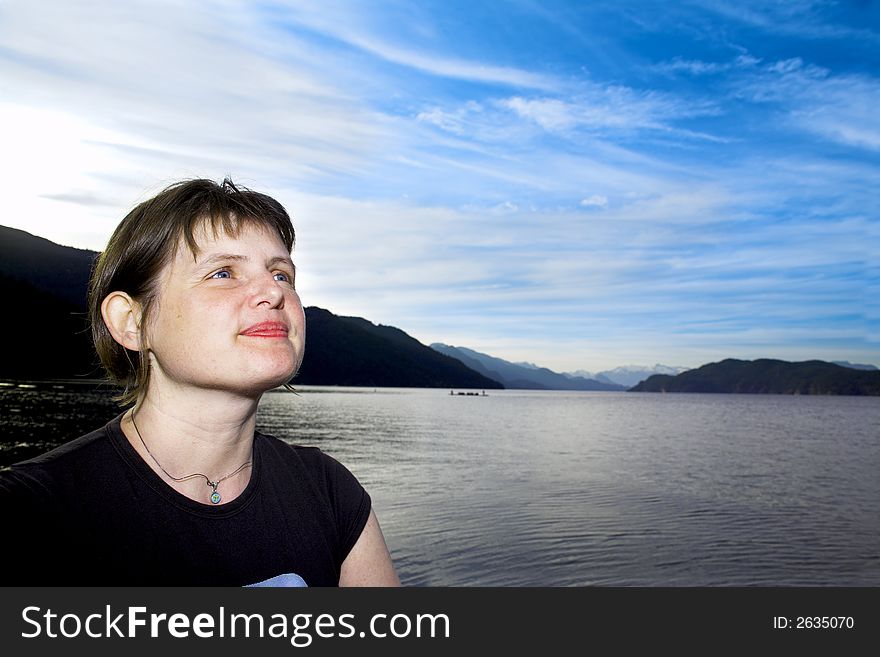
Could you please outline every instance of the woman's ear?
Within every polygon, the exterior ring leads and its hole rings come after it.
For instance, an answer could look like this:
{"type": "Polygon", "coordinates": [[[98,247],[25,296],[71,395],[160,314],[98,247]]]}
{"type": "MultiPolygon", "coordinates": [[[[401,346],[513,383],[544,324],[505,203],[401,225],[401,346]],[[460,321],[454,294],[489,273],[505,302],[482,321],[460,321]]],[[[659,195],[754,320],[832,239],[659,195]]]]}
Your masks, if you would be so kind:
{"type": "Polygon", "coordinates": [[[101,305],[101,311],[104,322],[115,341],[131,351],[141,351],[140,329],[139,330],[142,313],[141,305],[124,292],[117,291],[111,293],[105,297],[101,305]]]}

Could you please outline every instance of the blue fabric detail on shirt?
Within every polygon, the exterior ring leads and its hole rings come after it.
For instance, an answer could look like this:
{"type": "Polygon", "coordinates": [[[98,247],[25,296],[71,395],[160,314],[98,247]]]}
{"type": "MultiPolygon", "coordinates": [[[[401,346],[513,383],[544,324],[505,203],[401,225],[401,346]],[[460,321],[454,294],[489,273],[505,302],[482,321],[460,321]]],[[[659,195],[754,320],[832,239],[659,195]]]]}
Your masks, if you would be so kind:
{"type": "Polygon", "coordinates": [[[245,587],[306,587],[308,586],[301,576],[293,573],[287,573],[285,574],[281,574],[260,582],[248,585],[245,587]]]}

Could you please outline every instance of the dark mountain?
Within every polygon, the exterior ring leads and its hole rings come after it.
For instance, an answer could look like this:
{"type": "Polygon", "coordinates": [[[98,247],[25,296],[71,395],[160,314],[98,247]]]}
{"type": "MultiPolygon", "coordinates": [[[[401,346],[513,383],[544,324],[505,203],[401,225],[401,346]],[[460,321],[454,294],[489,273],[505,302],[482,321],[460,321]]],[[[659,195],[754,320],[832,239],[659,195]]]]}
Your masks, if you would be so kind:
{"type": "Polygon", "coordinates": [[[472,369],[488,377],[503,383],[504,387],[512,389],[585,390],[621,391],[626,387],[611,383],[603,383],[595,380],[562,375],[545,368],[517,364],[463,347],[454,347],[440,343],[433,343],[430,348],[459,360],[472,369]]]}
{"type": "MultiPolygon", "coordinates": [[[[15,379],[101,378],[103,374],[92,348],[86,313],[87,286],[93,262],[98,253],[58,245],[20,230],[0,226],[0,288],[7,311],[5,321],[0,323],[0,377],[15,379]]],[[[375,325],[362,318],[340,317],[319,308],[307,308],[307,348],[303,365],[294,384],[499,389],[501,384],[469,369],[460,362],[440,354],[394,327],[375,325]]]]}
{"type": "Polygon", "coordinates": [[[654,375],[632,388],[632,392],[691,392],[716,393],[803,394],[866,395],[880,395],[880,371],[870,371],[847,368],[836,364],[822,361],[791,362],[769,359],[750,361],[727,359],[717,363],[711,363],[675,376],[665,375],[654,375]]]}
{"type": "Polygon", "coordinates": [[[6,319],[0,323],[0,376],[21,379],[66,378],[80,377],[97,378],[101,376],[101,369],[96,366],[97,358],[93,353],[86,312],[86,292],[92,265],[98,253],[59,245],[21,230],[0,226],[0,283],[6,319]]]}
{"type": "Polygon", "coordinates": [[[383,387],[428,387],[498,389],[503,387],[500,383],[470,369],[457,360],[436,352],[400,330],[390,326],[376,325],[362,318],[337,316],[322,308],[308,307],[306,311],[307,325],[305,359],[293,384],[370,386],[383,387]]]}
{"type": "Polygon", "coordinates": [[[97,357],[93,351],[84,301],[77,305],[28,283],[0,274],[0,290],[7,311],[5,320],[0,323],[0,377],[15,379],[77,378],[101,378],[103,372],[97,365],[97,357]]]}
{"type": "Polygon", "coordinates": [[[0,226],[0,273],[10,279],[27,283],[32,287],[60,298],[78,310],[84,310],[86,303],[86,292],[91,269],[98,252],[59,245],[48,240],[17,229],[0,226]]]}

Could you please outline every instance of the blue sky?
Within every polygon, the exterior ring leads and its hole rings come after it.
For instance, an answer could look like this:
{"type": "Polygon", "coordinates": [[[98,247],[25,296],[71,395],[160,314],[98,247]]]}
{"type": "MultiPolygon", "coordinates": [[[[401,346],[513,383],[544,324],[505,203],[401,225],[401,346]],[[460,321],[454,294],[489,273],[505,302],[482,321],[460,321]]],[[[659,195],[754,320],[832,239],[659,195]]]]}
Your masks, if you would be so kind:
{"type": "Polygon", "coordinates": [[[11,0],[0,4],[0,169],[6,196],[3,223],[73,246],[100,250],[126,210],[179,177],[232,178],[278,197],[294,216],[303,303],[400,327],[425,343],[440,341],[566,371],[602,369],[630,363],[693,366],[727,357],[844,360],[880,364],[878,289],[880,148],[880,2],[288,2],[120,3],[11,0]]]}

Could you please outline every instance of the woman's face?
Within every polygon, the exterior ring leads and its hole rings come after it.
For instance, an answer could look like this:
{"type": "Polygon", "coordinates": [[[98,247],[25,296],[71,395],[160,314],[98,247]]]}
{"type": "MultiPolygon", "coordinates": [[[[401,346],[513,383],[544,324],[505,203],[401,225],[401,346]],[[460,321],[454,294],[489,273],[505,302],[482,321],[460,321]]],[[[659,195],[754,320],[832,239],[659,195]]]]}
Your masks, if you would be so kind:
{"type": "Polygon", "coordinates": [[[298,369],[304,353],[305,321],[302,305],[295,288],[295,268],[281,239],[272,231],[256,226],[242,226],[238,237],[230,237],[221,231],[218,236],[203,228],[196,236],[200,250],[196,258],[184,244],[180,246],[174,259],[160,276],[158,298],[147,329],[147,341],[151,356],[150,386],[171,384],[174,388],[191,387],[233,391],[253,396],[287,382],[298,369]]]}

